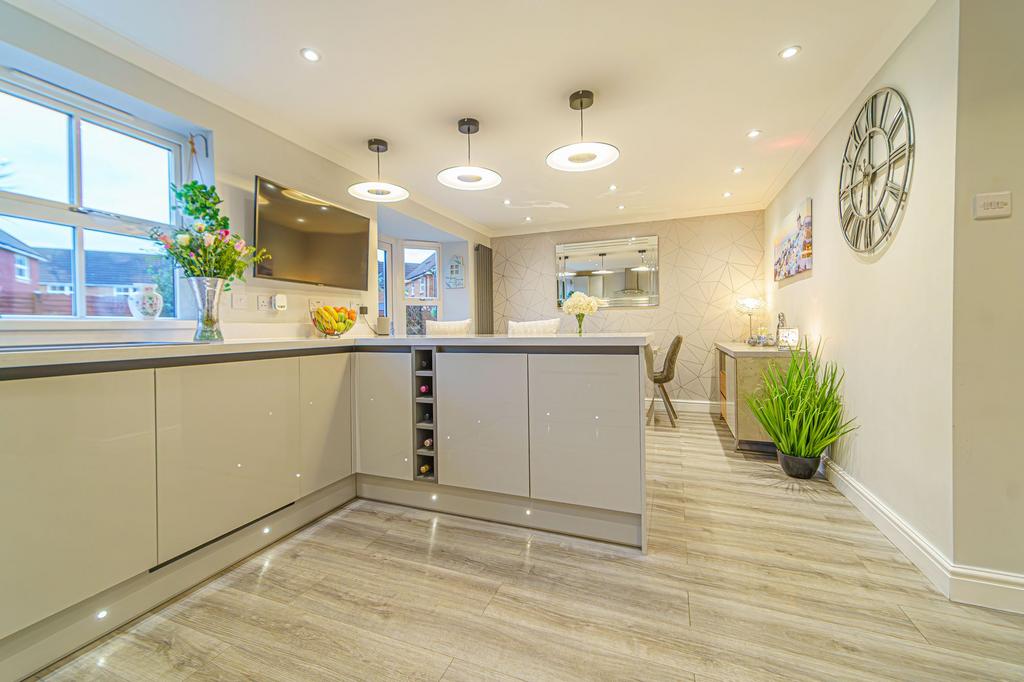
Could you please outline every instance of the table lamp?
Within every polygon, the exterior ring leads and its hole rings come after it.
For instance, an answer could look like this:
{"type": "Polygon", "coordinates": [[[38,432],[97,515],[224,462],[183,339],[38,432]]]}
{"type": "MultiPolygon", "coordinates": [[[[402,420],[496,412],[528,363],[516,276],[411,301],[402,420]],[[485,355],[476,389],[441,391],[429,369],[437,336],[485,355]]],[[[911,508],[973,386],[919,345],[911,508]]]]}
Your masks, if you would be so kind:
{"type": "Polygon", "coordinates": [[[753,338],[752,322],[752,318],[754,314],[760,311],[764,308],[764,301],[758,298],[750,297],[737,299],[737,310],[742,314],[746,314],[748,317],[749,332],[748,341],[753,338]]]}

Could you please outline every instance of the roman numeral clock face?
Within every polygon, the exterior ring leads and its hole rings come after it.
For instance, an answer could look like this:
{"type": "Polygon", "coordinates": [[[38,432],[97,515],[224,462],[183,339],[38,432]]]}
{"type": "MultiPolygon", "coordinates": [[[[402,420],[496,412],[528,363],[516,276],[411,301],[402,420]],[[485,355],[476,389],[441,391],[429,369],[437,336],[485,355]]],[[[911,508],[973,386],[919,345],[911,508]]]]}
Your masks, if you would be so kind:
{"type": "Polygon", "coordinates": [[[912,174],[914,153],[914,132],[910,109],[902,95],[893,88],[881,88],[867,99],[854,122],[843,154],[838,203],[841,230],[846,241],[856,252],[871,253],[893,235],[905,209],[912,174]]]}

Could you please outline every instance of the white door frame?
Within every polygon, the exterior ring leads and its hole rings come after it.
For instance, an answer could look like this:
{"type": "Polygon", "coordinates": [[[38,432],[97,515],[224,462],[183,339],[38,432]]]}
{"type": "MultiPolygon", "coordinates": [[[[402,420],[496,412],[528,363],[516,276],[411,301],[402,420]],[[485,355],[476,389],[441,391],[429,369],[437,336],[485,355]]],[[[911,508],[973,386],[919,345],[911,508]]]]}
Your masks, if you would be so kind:
{"type": "Polygon", "coordinates": [[[395,326],[396,334],[406,335],[406,307],[410,305],[437,305],[437,319],[442,320],[443,300],[442,263],[441,264],[442,252],[441,243],[437,242],[406,240],[400,240],[398,244],[400,255],[400,265],[394,268],[396,286],[394,291],[402,293],[395,296],[396,301],[401,300],[400,310],[396,309],[395,314],[395,326]],[[437,277],[436,283],[437,295],[435,299],[416,297],[406,297],[405,293],[404,280],[405,265],[404,260],[404,252],[406,248],[412,248],[431,249],[436,251],[437,255],[436,263],[437,277]]]}

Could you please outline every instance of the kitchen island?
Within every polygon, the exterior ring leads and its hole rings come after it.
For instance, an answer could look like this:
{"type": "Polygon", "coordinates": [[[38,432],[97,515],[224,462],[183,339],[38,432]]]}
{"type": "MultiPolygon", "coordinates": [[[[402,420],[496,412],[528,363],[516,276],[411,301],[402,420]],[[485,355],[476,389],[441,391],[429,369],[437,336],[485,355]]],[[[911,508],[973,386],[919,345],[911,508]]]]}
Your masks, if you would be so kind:
{"type": "Polygon", "coordinates": [[[492,336],[275,340],[198,344],[125,344],[120,346],[6,350],[0,353],[0,430],[4,432],[1,529],[19,560],[0,567],[0,672],[30,669],[111,629],[247,555],[357,497],[575,535],[643,548],[645,540],[643,333],[587,336],[506,337],[492,336]]]}

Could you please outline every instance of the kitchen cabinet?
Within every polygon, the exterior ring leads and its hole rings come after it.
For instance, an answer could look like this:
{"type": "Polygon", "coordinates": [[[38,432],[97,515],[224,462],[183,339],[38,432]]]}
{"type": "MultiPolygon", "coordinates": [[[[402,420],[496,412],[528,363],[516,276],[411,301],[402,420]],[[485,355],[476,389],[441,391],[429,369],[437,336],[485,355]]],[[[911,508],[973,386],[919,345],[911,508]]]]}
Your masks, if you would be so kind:
{"type": "Polygon", "coordinates": [[[523,354],[492,353],[440,352],[436,356],[436,377],[438,445],[438,477],[441,484],[528,497],[530,491],[529,420],[527,374],[527,356],[523,354]]]}
{"type": "Polygon", "coordinates": [[[401,352],[356,352],[356,416],[357,428],[356,469],[358,473],[409,480],[413,478],[413,376],[411,351],[401,352]]]}
{"type": "Polygon", "coordinates": [[[156,506],[156,466],[154,446],[154,374],[152,369],[0,381],[0,435],[0,529],[4,559],[0,564],[0,639],[18,630],[147,570],[157,563],[156,506]]]}
{"type": "Polygon", "coordinates": [[[299,495],[304,496],[351,475],[353,470],[352,395],[353,388],[352,369],[354,363],[350,353],[304,356],[299,358],[300,438],[299,495]]]}
{"type": "Polygon", "coordinates": [[[528,359],[531,497],[541,499],[639,514],[643,511],[643,446],[639,358],[635,355],[530,354],[528,359]]]}
{"type": "Polygon", "coordinates": [[[157,427],[159,560],[163,562],[248,523],[296,500],[300,496],[299,357],[162,368],[156,370],[156,423],[157,427]]]}

